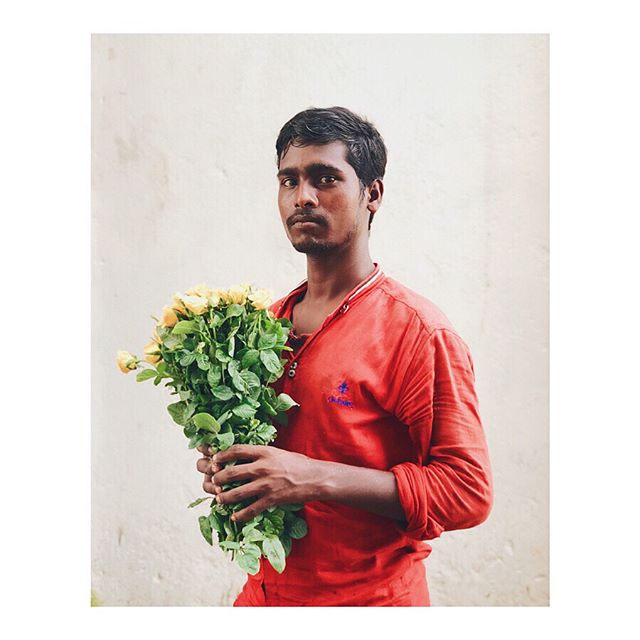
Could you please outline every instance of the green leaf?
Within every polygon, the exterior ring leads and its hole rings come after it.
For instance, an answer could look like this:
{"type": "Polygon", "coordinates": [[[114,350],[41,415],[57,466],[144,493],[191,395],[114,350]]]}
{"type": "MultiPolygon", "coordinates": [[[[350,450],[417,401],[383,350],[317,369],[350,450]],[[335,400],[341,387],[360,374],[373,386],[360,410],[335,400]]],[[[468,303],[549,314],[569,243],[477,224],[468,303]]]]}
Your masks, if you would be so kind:
{"type": "Polygon", "coordinates": [[[200,516],[199,521],[200,529],[202,534],[208,543],[211,545],[213,544],[212,539],[212,530],[211,525],[207,516],[200,516]]]}
{"type": "Polygon", "coordinates": [[[221,379],[221,369],[219,365],[213,365],[208,369],[207,376],[207,380],[211,388],[215,388],[219,383],[221,379]]]}
{"type": "Polygon", "coordinates": [[[260,564],[259,555],[257,558],[255,555],[249,554],[245,552],[240,551],[236,556],[236,560],[239,567],[244,571],[249,574],[254,575],[258,573],[260,568],[260,564]]]}
{"type": "Polygon", "coordinates": [[[157,373],[154,369],[144,369],[137,374],[136,379],[139,382],[145,381],[145,380],[156,377],[157,373]]]}
{"type": "Polygon", "coordinates": [[[217,440],[219,444],[219,450],[223,451],[227,449],[234,444],[234,432],[228,432],[226,433],[217,433],[217,440]]]}
{"type": "Polygon", "coordinates": [[[265,536],[262,532],[257,529],[251,529],[248,533],[244,534],[244,538],[245,542],[255,542],[264,540],[265,536]]]}
{"type": "Polygon", "coordinates": [[[233,357],[235,350],[235,337],[231,336],[228,341],[228,352],[229,356],[233,357]]]}
{"type": "Polygon", "coordinates": [[[218,347],[215,351],[215,357],[218,361],[223,362],[229,362],[233,359],[225,353],[222,349],[223,348],[218,347]]]}
{"type": "Polygon", "coordinates": [[[233,360],[232,360],[228,363],[227,368],[228,373],[232,376],[237,375],[238,375],[240,370],[237,361],[233,360]]]}
{"type": "Polygon", "coordinates": [[[241,366],[243,369],[247,369],[255,364],[259,361],[259,351],[255,349],[251,349],[245,353],[241,360],[241,366]]]}
{"type": "Polygon", "coordinates": [[[189,442],[188,447],[188,448],[193,449],[203,444],[205,436],[201,434],[198,433],[192,437],[189,442]]]}
{"type": "Polygon", "coordinates": [[[263,441],[266,444],[273,440],[277,432],[276,428],[272,425],[267,423],[263,423],[257,428],[256,433],[263,441]]]}
{"type": "Polygon", "coordinates": [[[292,545],[292,539],[291,537],[287,535],[283,535],[281,539],[282,544],[285,551],[285,558],[286,556],[287,558],[291,551],[292,545]]]}
{"type": "Polygon", "coordinates": [[[214,397],[220,400],[228,400],[234,397],[233,391],[226,385],[221,385],[212,389],[212,393],[214,397]]]}
{"type": "Polygon", "coordinates": [[[197,406],[195,402],[188,402],[184,410],[183,417],[185,424],[193,415],[197,406]]]}
{"type": "Polygon", "coordinates": [[[282,509],[289,512],[300,510],[304,507],[304,503],[291,503],[293,504],[281,505],[282,509]]]}
{"type": "Polygon", "coordinates": [[[197,329],[197,325],[194,321],[188,320],[183,320],[176,323],[172,330],[172,335],[179,335],[191,333],[195,332],[197,329]]]}
{"type": "Polygon", "coordinates": [[[272,349],[276,345],[277,341],[277,335],[270,333],[265,333],[260,336],[258,343],[258,349],[262,350],[265,349],[272,349]]]}
{"type": "Polygon", "coordinates": [[[227,308],[226,314],[226,318],[228,318],[242,315],[244,311],[244,307],[235,303],[231,303],[227,308]]]}
{"type": "Polygon", "coordinates": [[[179,362],[184,368],[188,366],[195,361],[197,354],[188,352],[181,356],[179,362]]]}
{"type": "Polygon", "coordinates": [[[273,350],[268,350],[264,351],[261,351],[259,356],[261,361],[267,370],[271,373],[276,374],[280,373],[282,369],[282,365],[278,356],[273,350]]]}
{"type": "Polygon", "coordinates": [[[245,554],[253,556],[259,558],[262,554],[261,550],[259,546],[255,544],[245,542],[243,546],[243,550],[245,554]]]}
{"type": "Polygon", "coordinates": [[[191,397],[191,391],[187,390],[180,390],[178,393],[181,400],[189,400],[191,397]]]}
{"type": "Polygon", "coordinates": [[[207,497],[202,497],[189,504],[187,508],[191,508],[197,506],[203,502],[207,500],[213,500],[213,496],[205,496],[207,497]]]}
{"type": "Polygon", "coordinates": [[[210,362],[206,354],[198,354],[196,357],[196,361],[199,368],[199,369],[207,371],[210,367],[210,362]]]}
{"type": "Polygon", "coordinates": [[[278,535],[284,530],[284,524],[285,512],[281,508],[277,507],[277,510],[272,512],[264,512],[265,528],[267,523],[271,523],[273,527],[271,533],[278,535]]]}
{"type": "Polygon", "coordinates": [[[190,439],[191,438],[197,433],[197,429],[196,425],[195,425],[191,423],[184,427],[183,432],[186,437],[190,439]]]}
{"type": "Polygon", "coordinates": [[[213,446],[216,444],[215,433],[208,432],[206,433],[205,433],[201,440],[201,444],[204,445],[208,445],[213,446]]]}
{"type": "Polygon", "coordinates": [[[241,545],[239,542],[235,541],[224,541],[220,543],[220,547],[225,551],[229,550],[233,550],[240,549],[241,545]]]}
{"type": "Polygon", "coordinates": [[[248,404],[244,403],[232,409],[232,413],[240,418],[248,420],[254,416],[256,412],[256,409],[248,404]]]}
{"type": "Polygon", "coordinates": [[[174,403],[167,406],[167,409],[173,420],[178,424],[185,427],[186,421],[185,416],[186,403],[182,401],[174,403]]]}
{"type": "Polygon", "coordinates": [[[262,548],[267,558],[273,567],[278,573],[283,573],[285,566],[285,551],[281,542],[277,536],[271,536],[263,541],[262,548]]]}
{"type": "Polygon", "coordinates": [[[291,398],[288,394],[284,393],[280,393],[277,397],[276,405],[275,408],[277,412],[284,412],[294,406],[301,406],[296,401],[291,398]]]}
{"type": "Polygon", "coordinates": [[[161,361],[157,364],[156,369],[159,375],[163,375],[166,371],[166,362],[162,361],[161,361]]]}
{"type": "Polygon", "coordinates": [[[202,413],[195,414],[192,419],[195,425],[200,429],[208,431],[212,433],[218,433],[220,430],[220,425],[213,416],[205,412],[200,412],[202,413]]]}
{"type": "Polygon", "coordinates": [[[167,350],[172,350],[181,345],[181,338],[177,336],[169,336],[163,341],[163,345],[167,350]]]}
{"type": "MultiPolygon", "coordinates": [[[[248,392],[248,389],[244,380],[238,372],[234,371],[230,371],[230,373],[233,385],[242,395],[248,392]]],[[[234,363],[230,362],[229,366],[234,363]]]]}
{"type": "Polygon", "coordinates": [[[261,382],[258,376],[254,372],[247,370],[240,372],[240,376],[244,381],[248,390],[256,388],[260,388],[261,382]]]}
{"type": "Polygon", "coordinates": [[[263,397],[261,401],[261,405],[262,407],[267,413],[268,414],[272,416],[276,416],[278,414],[266,398],[263,397]]]}
{"type": "Polygon", "coordinates": [[[210,526],[211,524],[212,529],[221,533],[224,533],[224,527],[217,516],[215,512],[211,512],[209,516],[210,526]]]}
{"type": "Polygon", "coordinates": [[[295,539],[299,539],[303,537],[307,534],[308,530],[307,523],[301,518],[296,517],[292,522],[290,526],[289,533],[290,537],[295,539]]]}

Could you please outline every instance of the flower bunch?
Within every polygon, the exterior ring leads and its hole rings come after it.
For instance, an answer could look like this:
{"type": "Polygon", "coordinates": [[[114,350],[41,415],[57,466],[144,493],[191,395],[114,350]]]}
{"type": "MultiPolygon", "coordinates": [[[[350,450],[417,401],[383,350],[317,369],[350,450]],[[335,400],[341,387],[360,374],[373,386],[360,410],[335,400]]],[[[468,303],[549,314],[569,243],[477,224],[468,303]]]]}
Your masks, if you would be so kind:
{"type": "MultiPolygon", "coordinates": [[[[181,426],[191,448],[207,445],[215,452],[224,450],[236,443],[267,445],[275,439],[276,428],[271,421],[287,425],[286,411],[299,404],[285,393],[277,395],[271,385],[283,375],[285,360],[280,357],[283,350],[292,351],[286,344],[291,324],[289,320],[276,317],[268,310],[272,293],[264,289],[255,290],[247,283],[225,290],[211,289],[203,283],[175,295],[171,303],[163,308],[150,342],[143,348],[143,360],[127,351],[117,351],[117,366],[124,373],[138,369],[137,381],[153,380],[155,385],[166,379],[166,384],[180,400],[168,405],[168,411],[174,421],[181,426]]],[[[212,544],[215,530],[221,549],[226,550],[244,571],[254,574],[259,570],[261,557],[265,556],[277,571],[282,572],[291,549],[292,539],[304,537],[307,531],[306,522],[294,514],[304,505],[286,505],[270,507],[243,525],[231,521],[231,515],[253,501],[247,500],[232,504],[218,504],[212,496],[205,496],[188,505],[192,508],[210,499],[210,514],[199,518],[200,530],[208,543],[212,544]]],[[[225,491],[243,483],[237,482],[221,486],[225,491]]]]}

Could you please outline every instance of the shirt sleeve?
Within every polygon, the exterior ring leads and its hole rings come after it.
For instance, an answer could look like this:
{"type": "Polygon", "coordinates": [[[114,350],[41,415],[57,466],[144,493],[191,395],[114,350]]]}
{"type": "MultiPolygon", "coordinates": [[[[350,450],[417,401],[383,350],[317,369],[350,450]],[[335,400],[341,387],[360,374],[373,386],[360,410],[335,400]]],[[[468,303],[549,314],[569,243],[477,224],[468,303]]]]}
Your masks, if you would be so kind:
{"type": "Polygon", "coordinates": [[[400,501],[406,516],[406,523],[397,524],[406,536],[419,540],[435,539],[444,531],[473,527],[486,520],[491,510],[493,501],[493,483],[486,441],[478,409],[478,402],[474,386],[475,380],[474,367],[468,347],[454,331],[446,328],[435,328],[428,336],[425,329],[412,347],[413,355],[403,376],[395,414],[407,426],[416,450],[415,460],[401,463],[391,468],[396,478],[400,501]]]}

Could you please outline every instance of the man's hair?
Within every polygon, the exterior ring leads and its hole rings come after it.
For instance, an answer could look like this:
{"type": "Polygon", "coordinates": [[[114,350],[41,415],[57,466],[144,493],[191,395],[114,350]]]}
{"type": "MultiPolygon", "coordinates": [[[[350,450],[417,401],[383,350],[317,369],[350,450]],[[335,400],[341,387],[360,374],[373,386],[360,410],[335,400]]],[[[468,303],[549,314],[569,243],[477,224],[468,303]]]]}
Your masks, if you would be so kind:
{"type": "MultiPolygon", "coordinates": [[[[361,193],[374,180],[384,178],[387,159],[387,150],[380,134],[373,124],[344,107],[335,106],[327,108],[310,108],[300,112],[283,125],[276,141],[277,163],[279,169],[281,159],[291,145],[300,146],[330,143],[336,141],[342,141],[347,147],[346,161],[353,167],[361,185],[361,193]]],[[[369,218],[369,230],[373,217],[373,212],[369,218]]]]}

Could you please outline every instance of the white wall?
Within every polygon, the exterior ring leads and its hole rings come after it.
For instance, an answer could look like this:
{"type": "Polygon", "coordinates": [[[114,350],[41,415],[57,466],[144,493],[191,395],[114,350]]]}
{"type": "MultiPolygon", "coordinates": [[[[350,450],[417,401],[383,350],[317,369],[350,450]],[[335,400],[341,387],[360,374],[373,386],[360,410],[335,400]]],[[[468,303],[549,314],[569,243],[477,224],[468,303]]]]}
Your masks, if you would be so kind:
{"type": "Polygon", "coordinates": [[[149,339],[155,316],[173,293],[201,281],[223,287],[246,280],[284,295],[306,275],[305,256],[292,249],[280,224],[276,201],[275,140],[282,123],[308,106],[343,105],[373,120],[389,148],[384,202],[373,223],[370,240],[371,256],[389,274],[441,306],[473,352],[481,410],[493,464],[496,495],[491,518],[475,529],[442,534],[426,564],[433,605],[548,605],[548,37],[544,35],[114,35],[95,35],[92,44],[92,586],[97,597],[106,605],[231,605],[245,576],[199,536],[196,511],[185,506],[202,492],[195,454],[167,414],[168,390],[122,375],[114,366],[117,348],[140,352],[149,339]]]}

